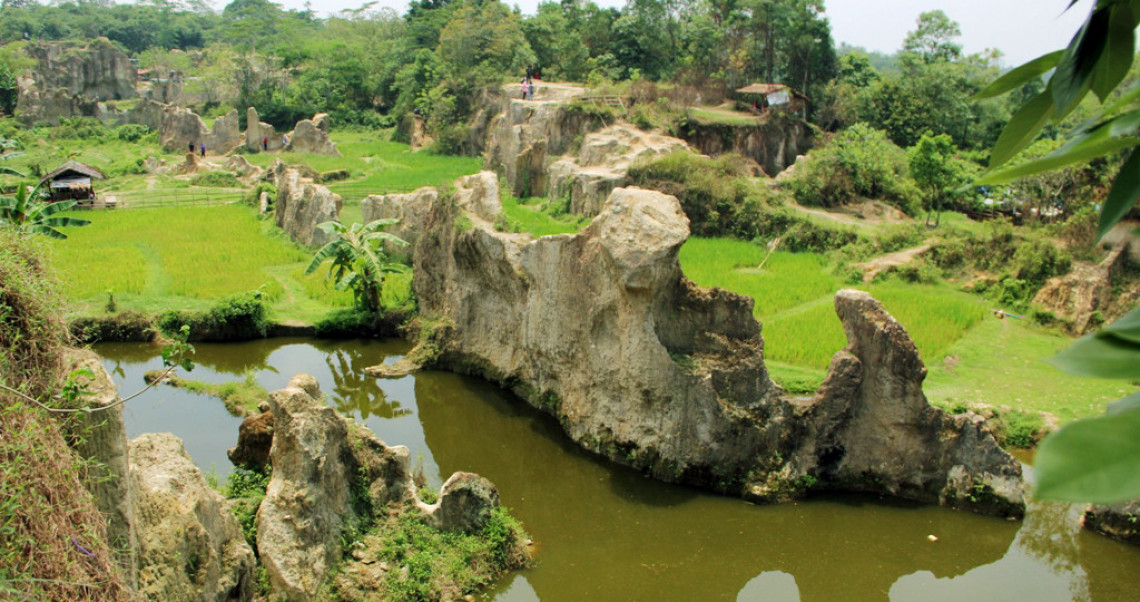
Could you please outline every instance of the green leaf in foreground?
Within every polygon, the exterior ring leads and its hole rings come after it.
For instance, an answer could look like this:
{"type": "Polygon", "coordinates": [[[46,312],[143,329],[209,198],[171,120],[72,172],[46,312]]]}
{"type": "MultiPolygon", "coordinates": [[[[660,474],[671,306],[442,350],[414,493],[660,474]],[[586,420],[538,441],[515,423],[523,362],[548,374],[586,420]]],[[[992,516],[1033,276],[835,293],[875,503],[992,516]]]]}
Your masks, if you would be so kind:
{"type": "Polygon", "coordinates": [[[1109,334],[1096,333],[1084,336],[1056,355],[1045,360],[1064,371],[1075,375],[1101,378],[1128,379],[1140,378],[1140,346],[1109,334]]]}
{"type": "Polygon", "coordinates": [[[1121,168],[1112,186],[1103,208],[1100,219],[1097,238],[1102,238],[1117,223],[1126,215],[1140,196],[1140,152],[1133,150],[1130,156],[1121,168]]]}
{"type": "Polygon", "coordinates": [[[1140,463],[1140,411],[1132,410],[1113,415],[1081,420],[1071,423],[1048,437],[1040,444],[1035,460],[1037,478],[1036,497],[1043,499],[1089,502],[1104,504],[1118,503],[1140,497],[1140,471],[1135,469],[1140,463]]]}
{"type": "Polygon", "coordinates": [[[1140,344],[1140,308],[1136,308],[1126,314],[1104,328],[1102,332],[1125,341],[1140,344]]]}
{"type": "Polygon", "coordinates": [[[1028,102],[1012,117],[1003,130],[991,153],[990,165],[991,169],[1007,162],[1030,143],[1045,124],[1055,114],[1050,89],[1047,88],[1028,102]]]}
{"type": "Polygon", "coordinates": [[[1140,391],[1122,399],[1108,404],[1107,409],[1107,414],[1114,415],[1134,410],[1140,409],[1140,391]]]}
{"type": "Polygon", "coordinates": [[[982,99],[1000,95],[1010,91],[1032,80],[1041,76],[1057,66],[1065,50],[1058,50],[1039,57],[1012,70],[1000,77],[980,92],[975,95],[974,99],[982,99]]]}

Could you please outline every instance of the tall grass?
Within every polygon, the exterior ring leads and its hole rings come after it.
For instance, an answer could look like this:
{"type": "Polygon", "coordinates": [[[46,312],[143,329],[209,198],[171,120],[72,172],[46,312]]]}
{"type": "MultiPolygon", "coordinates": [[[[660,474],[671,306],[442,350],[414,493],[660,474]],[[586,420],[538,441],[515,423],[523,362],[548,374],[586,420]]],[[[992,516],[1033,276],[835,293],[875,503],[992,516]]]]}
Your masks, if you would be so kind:
{"type": "Polygon", "coordinates": [[[568,214],[553,215],[548,202],[543,199],[526,199],[525,203],[515,198],[506,191],[502,192],[501,201],[506,220],[512,227],[539,237],[547,235],[579,232],[591,220],[568,214]]]}

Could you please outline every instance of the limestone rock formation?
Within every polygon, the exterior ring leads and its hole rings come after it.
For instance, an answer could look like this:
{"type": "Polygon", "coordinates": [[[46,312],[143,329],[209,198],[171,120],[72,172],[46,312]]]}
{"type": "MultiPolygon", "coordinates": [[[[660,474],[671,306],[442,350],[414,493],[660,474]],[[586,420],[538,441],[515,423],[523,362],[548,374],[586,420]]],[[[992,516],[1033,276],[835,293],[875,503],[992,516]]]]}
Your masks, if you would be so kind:
{"type": "Polygon", "coordinates": [[[303,153],[324,154],[338,157],[342,156],[336,145],[329,137],[330,120],[328,114],[318,114],[311,120],[304,120],[297,122],[295,128],[289,137],[289,143],[284,147],[287,151],[303,153]]]}
{"type": "Polygon", "coordinates": [[[243,138],[240,127],[237,109],[233,109],[215,120],[212,128],[206,136],[205,141],[207,148],[217,154],[228,154],[243,143],[243,138]]]}
{"type": "Polygon", "coordinates": [[[1059,317],[1071,323],[1070,329],[1074,335],[1082,335],[1099,327],[1101,323],[1092,318],[1097,314],[1105,322],[1110,322],[1135,306],[1140,297],[1140,289],[1135,288],[1122,294],[1113,294],[1113,279],[1126,269],[1129,261],[1129,242],[1125,240],[1116,245],[1106,258],[1098,264],[1076,263],[1067,275],[1050,278],[1035,296],[1033,303],[1054,312],[1059,317]]]}
{"type": "Polygon", "coordinates": [[[690,150],[683,140],[664,135],[644,132],[628,124],[618,124],[586,135],[576,156],[565,156],[549,166],[550,197],[570,197],[570,211],[578,214],[590,216],[596,215],[614,188],[628,184],[627,171],[634,161],[666,155],[672,152],[690,150]]]}
{"type": "Polygon", "coordinates": [[[1110,505],[1093,505],[1083,514],[1083,524],[1085,528],[1134,545],[1140,545],[1140,527],[1137,523],[1140,516],[1140,499],[1125,503],[1110,505]]]}
{"type": "Polygon", "coordinates": [[[273,431],[274,423],[272,411],[266,411],[259,414],[247,416],[240,425],[237,445],[227,451],[227,456],[234,465],[258,471],[263,471],[269,463],[270,450],[273,439],[273,431]]]}
{"type": "Polygon", "coordinates": [[[245,147],[249,150],[256,151],[263,150],[262,145],[263,138],[266,141],[268,150],[277,150],[282,148],[281,136],[277,134],[274,127],[270,124],[264,122],[260,122],[258,113],[254,107],[247,107],[247,129],[245,133],[245,147]]]}
{"type": "Polygon", "coordinates": [[[476,174],[465,176],[456,180],[454,184],[455,188],[454,200],[460,209],[478,217],[484,221],[493,223],[502,210],[498,179],[495,173],[491,171],[483,171],[476,174]]]}
{"type": "Polygon", "coordinates": [[[719,123],[703,124],[689,121],[678,134],[701,153],[711,155],[734,153],[753,159],[769,174],[778,174],[796,162],[797,156],[808,152],[813,146],[813,133],[808,123],[796,116],[770,113],[753,125],[734,125],[719,123]]]}
{"type": "Polygon", "coordinates": [[[135,96],[136,71],[126,55],[105,38],[98,38],[82,46],[74,43],[48,42],[29,44],[26,49],[28,56],[36,61],[30,78],[18,86],[17,112],[26,124],[47,120],[56,125],[61,117],[95,116],[95,105],[98,101],[131,98],[135,96]]]}
{"type": "Polygon", "coordinates": [[[273,593],[287,600],[305,600],[312,599],[328,571],[338,564],[342,556],[340,533],[354,516],[351,493],[356,475],[352,463],[344,460],[352,458],[347,429],[342,419],[321,401],[315,380],[309,375],[299,375],[291,380],[287,388],[271,393],[269,398],[274,424],[273,440],[270,456],[274,468],[265,497],[258,511],[257,544],[260,558],[267,571],[273,593]]]}
{"type": "Polygon", "coordinates": [[[414,246],[419,234],[423,229],[430,207],[440,198],[437,189],[433,187],[422,187],[410,193],[381,195],[369,195],[362,202],[362,219],[365,224],[381,219],[396,219],[401,220],[394,226],[390,227],[388,231],[414,246]]]}
{"type": "Polygon", "coordinates": [[[160,142],[166,151],[174,151],[189,150],[189,146],[193,145],[196,153],[201,144],[205,144],[207,133],[206,126],[199,116],[186,108],[167,106],[163,107],[158,128],[160,142]]]}
{"type": "Polygon", "coordinates": [[[688,222],[676,198],[651,191],[618,187],[593,222],[580,234],[533,238],[496,232],[478,216],[466,214],[474,228],[455,228],[462,208],[446,199],[433,205],[414,253],[416,293],[422,314],[440,317],[438,365],[500,382],[558,419],[570,437],[592,452],[640,468],[663,480],[688,483],[760,500],[791,499],[812,487],[866,490],[931,502],[970,506],[980,511],[1016,515],[1024,511],[1019,464],[998,447],[976,417],[949,417],[927,405],[920,390],[925,371],[904,330],[873,302],[842,294],[838,305],[852,344],[835,357],[825,386],[814,400],[795,400],[770,381],[763,362],[763,344],[749,298],[717,289],[704,290],[684,279],[676,254],[688,235],[688,222]]]}
{"type": "Polygon", "coordinates": [[[92,413],[75,414],[76,427],[85,432],[85,436],[76,438],[75,450],[78,455],[95,461],[84,474],[84,484],[94,497],[99,511],[106,517],[108,540],[125,573],[126,581],[134,586],[137,572],[135,551],[137,542],[134,503],[132,499],[129,474],[128,443],[117,389],[98,356],[93,351],[73,349],[67,352],[65,359],[69,366],[68,373],[77,374],[82,370],[90,370],[91,377],[77,376],[77,383],[86,387],[87,406],[91,408],[105,408],[92,413]]]}
{"type": "Polygon", "coordinates": [[[255,558],[224,498],[210,487],[186,453],[180,440],[169,433],[142,435],[131,442],[131,480],[135,495],[139,535],[138,556],[139,560],[138,591],[143,598],[154,600],[251,600],[256,587],[254,574],[255,558]]]}
{"type": "Polygon", "coordinates": [[[315,227],[324,222],[338,220],[342,204],[341,197],[322,186],[314,183],[311,178],[304,178],[296,168],[288,167],[281,163],[277,163],[275,169],[275,179],[278,190],[275,202],[276,212],[276,223],[296,242],[310,246],[319,246],[331,241],[330,235],[315,227]]]}
{"type": "MultiPolygon", "coordinates": [[[[575,140],[605,125],[601,120],[579,111],[569,109],[563,98],[531,101],[518,99],[514,93],[515,86],[506,87],[498,114],[492,118],[487,128],[484,164],[504,177],[513,194],[517,197],[545,195],[547,191],[547,164],[572,149],[575,140]]],[[[565,97],[586,93],[584,89],[576,88],[565,97]]]]}
{"type": "Polygon", "coordinates": [[[487,524],[493,513],[501,504],[497,489],[490,481],[474,473],[456,472],[443,485],[438,503],[431,505],[420,505],[437,529],[456,532],[477,533],[487,524]]]}
{"type": "Polygon", "coordinates": [[[260,180],[263,176],[265,172],[262,168],[250,164],[244,155],[235,154],[228,157],[224,165],[225,169],[238,175],[239,180],[247,184],[252,184],[260,180]]]}

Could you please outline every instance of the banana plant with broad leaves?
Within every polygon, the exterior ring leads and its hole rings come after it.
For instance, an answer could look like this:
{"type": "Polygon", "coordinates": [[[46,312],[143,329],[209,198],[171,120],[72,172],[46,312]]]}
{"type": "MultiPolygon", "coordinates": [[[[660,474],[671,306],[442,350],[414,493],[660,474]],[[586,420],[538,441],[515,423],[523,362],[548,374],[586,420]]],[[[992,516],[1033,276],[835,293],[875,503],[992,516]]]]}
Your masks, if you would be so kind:
{"type": "MultiPolygon", "coordinates": [[[[1088,17],[1067,48],[1044,55],[1006,73],[978,95],[984,97],[1005,93],[1053,70],[1044,90],[1024,104],[1006,126],[992,151],[990,168],[975,184],[995,185],[1121,152],[1126,156],[1102,208],[1098,229],[1098,241],[1128,213],[1140,197],[1140,84],[1120,90],[1134,60],[1137,27],[1140,23],[1140,0],[1096,0],[1088,17]],[[1071,131],[1066,142],[1051,154],[1009,167],[1008,162],[1035,139],[1047,122],[1059,122],[1070,114],[1091,91],[1101,101],[1098,111],[1071,131]]],[[[1036,493],[1040,498],[1099,503],[1114,503],[1140,498],[1140,393],[1135,393],[1109,406],[1104,416],[1074,421],[1043,440],[1034,459],[1038,479],[1036,493]]],[[[1136,381],[1140,378],[1140,307],[1129,312],[1102,331],[1085,336],[1049,361],[1060,369],[1078,375],[1136,381]]]]}
{"type": "Polygon", "coordinates": [[[67,235],[61,232],[56,228],[88,225],[91,221],[73,217],[56,215],[72,208],[76,205],[76,201],[44,202],[41,187],[21,184],[17,186],[15,195],[10,197],[0,197],[0,224],[14,228],[18,231],[44,235],[59,239],[66,239],[67,235]]]}
{"type": "Polygon", "coordinates": [[[321,223],[316,227],[335,238],[319,249],[306,269],[305,274],[310,274],[327,261],[331,263],[327,277],[333,280],[335,290],[352,290],[357,309],[377,314],[381,307],[381,296],[386,274],[406,272],[409,267],[391,261],[381,247],[385,242],[400,246],[408,246],[407,242],[381,229],[398,223],[397,219],[383,219],[364,224],[355,223],[350,228],[333,221],[321,223]]]}

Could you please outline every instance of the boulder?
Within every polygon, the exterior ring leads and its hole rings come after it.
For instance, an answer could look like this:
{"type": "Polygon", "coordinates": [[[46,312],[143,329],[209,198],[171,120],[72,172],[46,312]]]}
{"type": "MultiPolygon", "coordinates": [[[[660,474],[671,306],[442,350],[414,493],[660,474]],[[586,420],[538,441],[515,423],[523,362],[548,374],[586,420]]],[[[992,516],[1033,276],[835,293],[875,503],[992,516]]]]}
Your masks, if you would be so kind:
{"type": "Polygon", "coordinates": [[[224,164],[225,169],[235,173],[243,183],[250,185],[262,179],[265,171],[261,168],[250,164],[244,155],[236,154],[229,156],[224,164]]]}
{"type": "Polygon", "coordinates": [[[276,222],[294,241],[304,245],[315,247],[323,245],[332,239],[330,235],[315,227],[325,221],[338,221],[342,203],[340,196],[330,191],[325,187],[314,183],[311,178],[304,178],[296,168],[286,167],[279,163],[276,169],[276,185],[278,189],[275,202],[276,212],[276,222]]]}
{"type": "Polygon", "coordinates": [[[227,451],[227,456],[234,465],[243,467],[261,472],[268,466],[270,450],[273,438],[273,414],[269,410],[262,413],[245,417],[240,426],[237,445],[227,451]]]}
{"type": "Polygon", "coordinates": [[[433,525],[439,530],[469,533],[476,533],[482,530],[500,504],[499,494],[493,483],[476,474],[464,472],[456,472],[443,484],[438,502],[432,505],[420,505],[421,509],[429,516],[433,525]]]}
{"type": "Polygon", "coordinates": [[[1087,529],[1133,545],[1140,545],[1140,528],[1138,524],[1140,516],[1140,500],[1134,500],[1130,502],[1110,505],[1091,505],[1083,515],[1083,526],[1087,529]]]}
{"type": "MultiPolygon", "coordinates": [[[[439,197],[437,189],[430,187],[422,187],[410,193],[381,195],[369,195],[362,202],[362,219],[365,224],[381,219],[399,219],[398,223],[388,229],[390,233],[414,245],[423,228],[429,210],[439,197]]],[[[389,252],[398,250],[394,248],[388,248],[389,252]]]]}
{"type": "Polygon", "coordinates": [[[289,135],[289,141],[284,150],[293,152],[331,155],[338,157],[342,156],[335,144],[329,137],[329,117],[325,114],[318,114],[311,120],[304,120],[297,122],[293,132],[289,135]]]}
{"type": "Polygon", "coordinates": [[[168,433],[142,435],[130,443],[131,466],[130,470],[138,523],[138,592],[142,598],[154,600],[252,600],[256,589],[255,558],[224,498],[210,487],[186,453],[180,440],[168,433]]]}
{"type": "Polygon", "coordinates": [[[677,252],[689,235],[688,220],[675,197],[637,188],[616,188],[592,223],[582,233],[540,237],[495,232],[482,218],[445,199],[433,203],[414,251],[415,291],[423,314],[440,316],[430,366],[479,375],[508,386],[537,407],[555,416],[571,438],[592,452],[640,469],[662,480],[692,484],[761,501],[793,500],[812,488],[866,491],[1014,516],[1024,511],[1019,464],[1000,448],[974,415],[950,417],[927,405],[920,386],[926,372],[904,329],[873,301],[845,291],[836,303],[851,344],[834,359],[825,386],[813,400],[793,399],[770,380],[763,361],[763,341],[748,298],[718,289],[704,290],[683,278],[677,252]],[[474,227],[455,227],[462,214],[474,227]]]}

